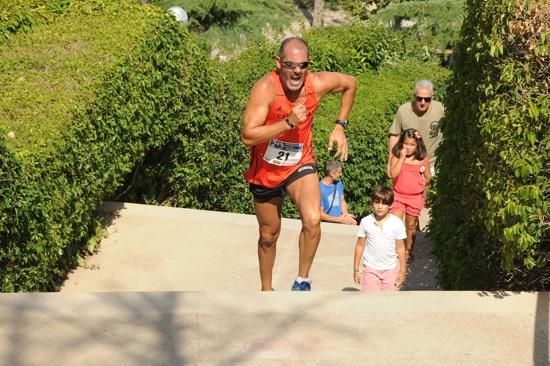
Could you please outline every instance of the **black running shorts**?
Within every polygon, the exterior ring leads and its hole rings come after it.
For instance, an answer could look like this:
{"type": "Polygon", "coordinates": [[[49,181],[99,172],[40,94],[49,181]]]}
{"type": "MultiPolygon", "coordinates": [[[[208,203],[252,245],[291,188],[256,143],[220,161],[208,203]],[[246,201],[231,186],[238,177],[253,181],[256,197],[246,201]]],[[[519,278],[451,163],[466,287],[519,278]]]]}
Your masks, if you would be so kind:
{"type": "Polygon", "coordinates": [[[260,202],[266,202],[274,198],[281,197],[285,197],[287,187],[293,182],[304,176],[317,173],[317,165],[314,163],[304,165],[298,169],[287,178],[280,186],[273,188],[269,188],[258,185],[252,184],[249,185],[250,192],[253,194],[255,201],[260,202]]]}

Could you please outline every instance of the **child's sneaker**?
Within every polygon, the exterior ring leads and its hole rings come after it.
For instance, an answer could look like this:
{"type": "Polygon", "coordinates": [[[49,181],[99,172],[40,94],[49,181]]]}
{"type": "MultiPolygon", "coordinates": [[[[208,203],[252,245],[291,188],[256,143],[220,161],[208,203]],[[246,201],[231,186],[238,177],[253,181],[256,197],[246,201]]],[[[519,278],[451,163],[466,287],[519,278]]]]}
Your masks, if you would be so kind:
{"type": "Polygon", "coordinates": [[[299,282],[295,280],[291,288],[291,291],[311,291],[311,286],[310,282],[306,281],[299,282]]]}

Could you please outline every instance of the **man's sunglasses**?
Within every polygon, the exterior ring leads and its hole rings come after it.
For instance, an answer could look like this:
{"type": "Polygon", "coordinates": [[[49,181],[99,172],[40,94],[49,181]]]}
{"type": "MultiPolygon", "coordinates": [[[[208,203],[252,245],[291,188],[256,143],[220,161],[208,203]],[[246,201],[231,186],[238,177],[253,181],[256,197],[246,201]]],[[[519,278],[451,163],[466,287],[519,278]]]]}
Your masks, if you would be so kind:
{"type": "Polygon", "coordinates": [[[432,97],[426,97],[416,96],[416,100],[417,102],[421,102],[423,99],[426,103],[430,103],[432,99],[432,97]]]}
{"type": "Polygon", "coordinates": [[[303,69],[307,69],[310,65],[310,62],[308,61],[301,62],[299,63],[287,61],[280,62],[284,68],[293,70],[297,67],[298,67],[303,70],[303,69]]]}

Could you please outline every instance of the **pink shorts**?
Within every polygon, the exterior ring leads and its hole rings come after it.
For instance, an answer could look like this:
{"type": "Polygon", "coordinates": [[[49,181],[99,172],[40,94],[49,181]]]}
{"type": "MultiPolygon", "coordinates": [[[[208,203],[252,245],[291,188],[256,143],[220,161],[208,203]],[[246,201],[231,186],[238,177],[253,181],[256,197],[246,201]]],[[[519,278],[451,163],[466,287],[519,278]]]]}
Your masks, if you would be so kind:
{"type": "Polygon", "coordinates": [[[425,200],[423,194],[413,195],[404,195],[394,192],[394,201],[391,207],[391,211],[392,213],[400,211],[405,212],[407,215],[419,217],[420,212],[424,206],[425,200]]]}
{"type": "Polygon", "coordinates": [[[398,275],[398,271],[397,267],[393,269],[387,270],[377,270],[368,266],[364,266],[363,276],[363,280],[361,284],[361,291],[394,291],[398,290],[396,283],[398,275]]]}

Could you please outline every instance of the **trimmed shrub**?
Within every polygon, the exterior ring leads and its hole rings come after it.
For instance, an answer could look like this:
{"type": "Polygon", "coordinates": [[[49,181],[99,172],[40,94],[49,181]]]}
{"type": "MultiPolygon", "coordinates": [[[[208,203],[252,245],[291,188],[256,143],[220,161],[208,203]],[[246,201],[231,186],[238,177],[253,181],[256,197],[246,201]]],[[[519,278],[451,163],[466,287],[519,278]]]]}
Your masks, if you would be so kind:
{"type": "Polygon", "coordinates": [[[34,26],[41,24],[45,24],[52,20],[55,16],[62,14],[67,10],[70,1],[66,0],[0,0],[0,45],[10,37],[18,32],[29,30],[34,26]]]}
{"type": "Polygon", "coordinates": [[[446,289],[532,289],[547,290],[550,281],[548,201],[549,193],[549,165],[548,161],[550,100],[548,93],[550,82],[549,62],[550,42],[550,4],[543,2],[532,2],[517,0],[468,0],[467,13],[458,47],[456,67],[448,88],[447,116],[440,125],[445,138],[437,152],[440,167],[435,187],[436,195],[432,199],[432,221],[430,225],[430,235],[434,242],[434,250],[439,262],[438,281],[446,289]]]}
{"type": "Polygon", "coordinates": [[[303,37],[309,43],[313,70],[344,72],[355,74],[368,71],[376,70],[389,60],[393,58],[398,51],[401,42],[398,34],[388,29],[377,26],[367,26],[359,24],[345,26],[321,28],[314,28],[303,37]]]}
{"type": "Polygon", "coordinates": [[[171,16],[156,7],[141,5],[133,0],[117,1],[101,1],[71,2],[68,12],[47,24],[36,27],[26,34],[18,34],[0,48],[0,81],[4,87],[0,95],[0,120],[4,134],[8,131],[16,133],[14,138],[0,140],[2,186],[0,190],[0,290],[5,291],[52,290],[76,262],[80,252],[85,251],[88,240],[98,227],[95,209],[118,189],[126,176],[147,151],[163,146],[185,120],[186,108],[194,104],[193,80],[208,71],[200,67],[200,60],[206,57],[189,40],[188,35],[171,16]]]}
{"type": "MultiPolygon", "coordinates": [[[[387,137],[389,127],[399,106],[409,100],[416,82],[421,79],[430,79],[434,83],[436,90],[443,89],[449,72],[445,69],[436,65],[409,62],[393,66],[382,68],[379,73],[369,73],[358,76],[358,90],[354,106],[350,118],[350,125],[346,132],[348,139],[350,153],[348,159],[345,163],[343,180],[346,188],[346,199],[351,211],[360,216],[370,213],[372,209],[370,195],[372,189],[375,185],[382,184],[391,187],[391,182],[386,174],[387,152],[387,137]]],[[[334,121],[338,113],[339,103],[339,97],[335,95],[326,98],[322,103],[317,113],[314,136],[318,162],[321,168],[331,157],[327,150],[328,137],[334,126],[334,121]]],[[[435,93],[436,98],[441,100],[443,95],[435,93]]]]}
{"type": "MultiPolygon", "coordinates": [[[[139,202],[167,204],[182,207],[244,213],[253,213],[252,199],[243,175],[249,164],[248,150],[240,141],[241,119],[253,83],[263,75],[274,68],[274,58],[278,51],[279,43],[258,42],[227,63],[219,65],[219,75],[204,81],[211,85],[212,96],[204,95],[204,106],[196,130],[181,129],[174,143],[156,155],[148,177],[143,179],[143,183],[131,190],[124,199],[135,199],[139,202]],[[158,168],[161,174],[154,175],[158,168]]],[[[373,185],[387,181],[385,170],[387,130],[399,105],[408,100],[415,83],[420,78],[430,78],[439,86],[447,76],[448,71],[434,64],[413,63],[409,65],[381,66],[390,59],[395,44],[376,41],[383,31],[374,27],[372,35],[367,27],[350,26],[324,30],[330,36],[324,37],[322,29],[306,36],[312,50],[313,70],[330,69],[332,63],[323,57],[317,57],[314,50],[326,56],[335,49],[334,55],[346,56],[342,44],[361,51],[357,51],[358,58],[342,59],[342,71],[358,75],[359,89],[354,108],[350,117],[352,123],[347,133],[350,144],[351,154],[345,166],[345,179],[349,206],[357,213],[364,213],[370,210],[370,190],[373,185]],[[361,40],[381,52],[372,52],[372,61],[366,52],[371,47],[361,46],[361,40]],[[349,36],[350,40],[343,42],[349,36]]],[[[314,141],[319,163],[323,165],[329,156],[327,151],[328,136],[338,112],[338,96],[329,96],[321,104],[315,120],[314,141]]],[[[283,216],[297,218],[298,214],[289,199],[283,209],[283,216]]]]}

